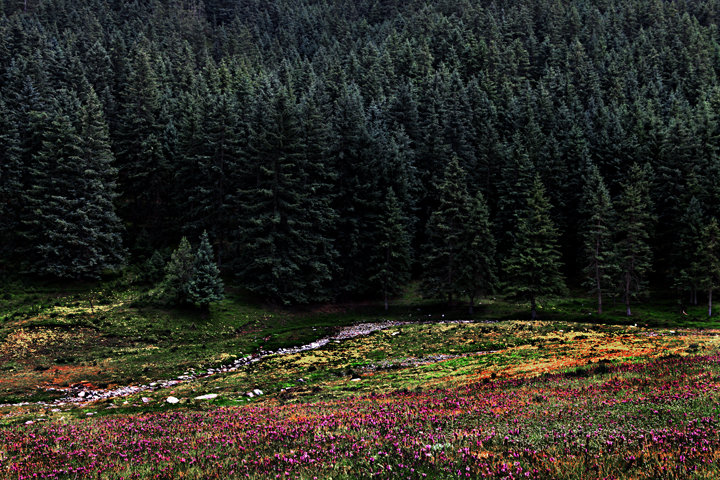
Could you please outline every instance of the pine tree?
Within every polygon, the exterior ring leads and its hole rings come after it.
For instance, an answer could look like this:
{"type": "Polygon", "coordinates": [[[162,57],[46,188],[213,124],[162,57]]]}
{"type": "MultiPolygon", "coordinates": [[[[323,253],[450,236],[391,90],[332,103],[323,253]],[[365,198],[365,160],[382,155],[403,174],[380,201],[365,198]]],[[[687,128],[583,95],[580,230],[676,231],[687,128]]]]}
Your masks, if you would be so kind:
{"type": "Polygon", "coordinates": [[[373,136],[363,107],[364,101],[356,85],[346,85],[336,103],[333,125],[333,138],[331,142],[329,153],[334,162],[334,169],[337,173],[333,205],[338,215],[336,227],[335,243],[338,247],[341,273],[339,281],[342,292],[348,295],[364,295],[373,294],[373,288],[368,284],[369,272],[368,259],[378,244],[376,236],[378,221],[382,212],[383,204],[382,198],[385,190],[380,186],[379,169],[380,160],[377,156],[376,142],[377,138],[373,136]]]}
{"type": "Polygon", "coordinates": [[[459,287],[470,299],[469,312],[472,316],[476,297],[490,291],[497,282],[496,269],[496,245],[488,208],[482,193],[478,192],[475,197],[470,199],[470,203],[467,207],[467,220],[464,224],[460,242],[461,245],[458,262],[457,282],[459,287]]]}
{"type": "MultiPolygon", "coordinates": [[[[179,120],[179,140],[180,146],[176,161],[176,168],[173,192],[183,230],[187,235],[199,235],[204,229],[208,231],[217,249],[218,266],[222,267],[226,257],[226,251],[237,224],[236,217],[235,179],[240,165],[248,155],[246,146],[247,134],[240,107],[233,92],[211,92],[203,79],[195,79],[191,92],[182,95],[176,116],[179,120]]],[[[221,83],[217,75],[208,79],[211,84],[221,83]]]]}
{"type": "Polygon", "coordinates": [[[465,171],[460,167],[458,157],[453,157],[445,169],[443,181],[437,188],[438,194],[438,206],[432,213],[426,227],[426,236],[427,242],[424,248],[424,254],[421,289],[424,296],[431,298],[447,298],[448,305],[452,303],[453,297],[462,293],[463,289],[458,282],[462,249],[466,247],[463,243],[464,228],[468,220],[468,207],[470,203],[470,197],[467,191],[465,171]]]}
{"type": "Polygon", "coordinates": [[[182,237],[178,247],[172,254],[165,268],[165,275],[161,283],[160,288],[161,295],[171,303],[178,305],[187,304],[188,297],[187,286],[193,276],[195,268],[195,256],[192,251],[192,248],[186,237],[182,237]]]}
{"type": "Polygon", "coordinates": [[[18,241],[17,232],[20,220],[21,201],[23,188],[22,179],[23,165],[21,161],[21,146],[18,130],[4,102],[0,98],[0,158],[3,158],[0,162],[0,264],[11,261],[18,241]]]}
{"type": "Polygon", "coordinates": [[[602,177],[597,167],[591,164],[588,168],[585,177],[581,207],[582,222],[580,234],[583,243],[585,284],[593,294],[597,296],[598,314],[602,314],[603,295],[613,288],[618,266],[613,241],[613,227],[615,219],[615,213],[611,199],[602,177]]]}
{"type": "Polygon", "coordinates": [[[388,297],[400,292],[410,279],[411,255],[411,244],[407,225],[408,221],[392,188],[390,188],[385,199],[385,209],[379,225],[379,256],[377,264],[377,271],[369,278],[370,282],[378,284],[382,291],[384,300],[385,312],[389,309],[388,297]]]}
{"type": "Polygon", "coordinates": [[[335,215],[330,207],[322,177],[314,175],[322,168],[308,158],[306,141],[310,133],[304,132],[300,123],[301,109],[292,91],[269,81],[257,98],[250,142],[251,155],[241,167],[241,187],[239,192],[240,218],[238,234],[239,256],[235,267],[245,287],[264,298],[283,304],[303,304],[329,300],[332,296],[332,284],[335,254],[327,234],[328,224],[335,215]]]}
{"type": "Polygon", "coordinates": [[[698,258],[695,264],[695,269],[700,272],[699,285],[707,290],[708,296],[708,317],[712,317],[712,305],[713,291],[720,286],[720,228],[716,219],[714,217],[702,228],[701,235],[701,241],[698,252],[698,258]]]}
{"type": "Polygon", "coordinates": [[[704,272],[699,268],[702,263],[703,240],[702,235],[706,218],[700,201],[693,195],[690,199],[684,212],[679,221],[679,232],[676,232],[677,240],[675,247],[677,251],[673,258],[678,265],[673,285],[684,293],[689,291],[689,300],[692,305],[698,305],[697,295],[701,280],[704,276],[704,272]]]}
{"type": "Polygon", "coordinates": [[[561,267],[558,240],[559,235],[550,215],[551,206],[539,176],[537,173],[526,198],[525,207],[518,214],[518,221],[515,234],[515,242],[504,265],[507,292],[512,295],[529,300],[531,304],[531,319],[535,320],[537,316],[536,305],[538,297],[563,294],[566,290],[564,279],[560,271],[561,267]]]}
{"type": "Polygon", "coordinates": [[[61,90],[56,93],[54,105],[42,137],[41,147],[33,156],[28,172],[33,181],[24,194],[25,206],[20,231],[24,241],[25,267],[28,272],[64,278],[98,278],[106,270],[116,270],[122,263],[124,255],[120,239],[121,226],[113,208],[114,188],[114,170],[111,166],[112,157],[110,153],[106,128],[97,99],[89,94],[86,105],[81,105],[74,92],[61,90]]]}
{"type": "Polygon", "coordinates": [[[502,159],[500,176],[495,185],[497,192],[495,218],[494,224],[499,245],[499,252],[502,258],[507,256],[511,247],[516,241],[517,214],[525,207],[528,185],[532,185],[536,170],[525,149],[520,145],[515,144],[511,146],[503,145],[500,149],[502,159]]]}
{"type": "Polygon", "coordinates": [[[83,104],[80,111],[80,134],[84,169],[81,173],[85,197],[84,203],[86,219],[88,223],[88,234],[93,243],[92,251],[95,253],[97,269],[117,270],[125,262],[126,252],[122,245],[123,226],[115,210],[115,203],[118,197],[117,188],[118,171],[114,166],[114,157],[111,150],[108,128],[102,105],[91,86],[88,91],[84,93],[83,104]]]}
{"type": "Polygon", "coordinates": [[[630,304],[633,297],[645,291],[648,273],[651,267],[653,254],[650,244],[651,232],[654,223],[650,194],[651,170],[649,165],[642,167],[637,164],[632,164],[627,180],[621,184],[622,194],[618,203],[618,211],[621,212],[618,219],[618,234],[617,245],[621,270],[622,290],[625,303],[627,316],[631,316],[630,304]]]}
{"type": "Polygon", "coordinates": [[[121,212],[127,224],[131,237],[137,237],[143,229],[150,233],[151,241],[158,242],[167,232],[165,214],[170,168],[163,143],[164,129],[161,119],[163,105],[158,77],[150,55],[143,48],[139,47],[130,64],[130,70],[119,99],[120,106],[118,127],[114,136],[114,149],[119,169],[119,182],[122,193],[121,212]]]}
{"type": "Polygon", "coordinates": [[[197,305],[204,310],[208,309],[210,303],[220,301],[224,298],[223,283],[219,276],[219,270],[213,256],[212,248],[208,238],[207,232],[203,232],[200,238],[200,244],[195,254],[195,258],[192,276],[189,279],[185,288],[189,302],[197,305]]]}

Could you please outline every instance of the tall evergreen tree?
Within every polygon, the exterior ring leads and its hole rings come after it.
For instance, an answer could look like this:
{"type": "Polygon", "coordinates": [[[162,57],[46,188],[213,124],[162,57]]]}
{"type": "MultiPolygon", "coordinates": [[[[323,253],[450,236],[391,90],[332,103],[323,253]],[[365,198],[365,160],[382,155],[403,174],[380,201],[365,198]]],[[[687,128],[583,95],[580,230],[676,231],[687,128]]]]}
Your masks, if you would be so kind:
{"type": "Polygon", "coordinates": [[[195,257],[190,244],[186,237],[183,236],[178,246],[173,252],[165,268],[165,274],[160,286],[161,295],[170,302],[177,305],[182,305],[187,303],[188,297],[187,287],[194,273],[195,267],[195,257]]]}
{"type": "Polygon", "coordinates": [[[29,170],[34,182],[25,193],[26,206],[20,230],[25,242],[25,265],[28,271],[39,274],[65,278],[98,278],[103,271],[117,269],[123,261],[123,252],[120,243],[120,224],[113,207],[114,189],[114,171],[111,166],[112,157],[110,153],[106,128],[99,105],[91,90],[87,105],[81,106],[75,93],[61,90],[56,93],[56,100],[39,150],[33,157],[33,163],[29,170]]]}
{"type": "Polygon", "coordinates": [[[567,291],[561,271],[560,255],[558,241],[559,234],[552,220],[551,207],[539,175],[536,174],[526,198],[526,205],[518,215],[518,221],[515,233],[515,242],[504,265],[506,280],[506,291],[511,295],[529,300],[531,305],[531,320],[537,319],[537,299],[545,296],[560,295],[567,291]]]}
{"type": "Polygon", "coordinates": [[[292,91],[284,87],[267,83],[256,104],[250,144],[251,152],[249,159],[243,166],[243,178],[240,193],[240,223],[238,233],[239,255],[237,263],[237,271],[244,285],[250,290],[265,298],[284,304],[303,304],[327,300],[332,297],[333,251],[324,226],[333,213],[320,187],[316,198],[313,188],[318,187],[317,179],[311,178],[306,152],[305,137],[300,124],[300,108],[292,91]]]}
{"type": "Polygon", "coordinates": [[[447,299],[448,304],[452,304],[453,298],[463,293],[465,285],[460,285],[460,277],[462,249],[466,247],[463,243],[463,235],[468,219],[471,198],[467,190],[465,171],[460,167],[458,158],[454,156],[446,166],[442,182],[437,186],[438,198],[438,206],[432,213],[426,227],[426,236],[427,242],[424,248],[424,254],[421,290],[426,297],[447,299]]]}
{"type": "Polygon", "coordinates": [[[720,286],[720,228],[716,219],[714,217],[702,228],[701,235],[701,244],[699,245],[698,258],[695,267],[700,272],[700,286],[707,290],[708,302],[708,317],[712,317],[713,295],[713,291],[720,286]]]}
{"type": "Polygon", "coordinates": [[[190,277],[185,288],[189,302],[197,305],[204,310],[208,309],[210,303],[220,301],[224,298],[223,283],[220,277],[218,268],[213,255],[207,232],[205,230],[200,238],[200,243],[196,252],[192,275],[190,277]]]}
{"type": "Polygon", "coordinates": [[[83,104],[80,111],[80,133],[84,170],[82,174],[82,183],[84,184],[86,215],[97,255],[102,257],[101,263],[104,269],[115,270],[125,262],[126,252],[122,245],[123,226],[116,212],[115,204],[118,197],[117,188],[118,171],[115,167],[115,160],[111,150],[108,127],[102,106],[93,88],[84,93],[83,104]]]}
{"type": "Polygon", "coordinates": [[[368,284],[369,266],[367,261],[378,244],[376,227],[382,213],[383,203],[382,199],[384,191],[380,186],[379,169],[375,139],[371,134],[364,108],[364,100],[356,85],[346,85],[336,103],[335,114],[333,120],[333,137],[329,153],[334,162],[337,175],[335,185],[334,207],[338,215],[335,243],[338,247],[342,276],[339,284],[346,294],[364,295],[373,294],[373,288],[368,284]]]}
{"type": "Polygon", "coordinates": [[[149,53],[139,46],[131,61],[127,81],[119,97],[120,106],[118,127],[115,132],[113,144],[119,170],[119,183],[122,194],[121,212],[127,224],[129,233],[136,238],[143,231],[148,232],[153,242],[162,242],[162,236],[166,233],[165,212],[170,175],[170,168],[163,144],[164,128],[161,122],[162,106],[159,80],[149,53]]]}
{"type": "Polygon", "coordinates": [[[676,232],[677,240],[675,247],[677,251],[673,263],[679,264],[675,271],[674,286],[684,293],[689,293],[689,302],[693,305],[698,305],[698,291],[700,287],[701,279],[705,276],[703,271],[699,268],[702,263],[703,242],[702,234],[706,220],[701,202],[693,195],[678,223],[680,232],[676,232]]]}
{"type": "Polygon", "coordinates": [[[626,307],[626,316],[631,316],[631,302],[632,298],[644,292],[647,287],[647,275],[651,268],[653,255],[650,243],[651,233],[654,222],[650,195],[651,181],[651,169],[649,165],[642,167],[636,163],[631,166],[627,180],[621,183],[622,193],[618,203],[619,218],[617,230],[618,234],[617,245],[621,270],[621,289],[626,307]]]}
{"type": "Polygon", "coordinates": [[[0,165],[0,263],[10,262],[18,242],[17,233],[20,220],[21,201],[23,189],[23,166],[21,154],[21,144],[17,126],[4,102],[0,98],[0,156],[1,160],[0,165]]]}
{"type": "Polygon", "coordinates": [[[376,272],[368,279],[378,285],[383,293],[385,311],[389,310],[389,296],[399,293],[410,279],[411,256],[411,246],[406,217],[398,200],[393,190],[389,188],[385,201],[385,209],[384,214],[380,220],[379,231],[379,253],[376,265],[376,272]]]}
{"type": "Polygon", "coordinates": [[[618,265],[613,241],[615,214],[611,199],[598,168],[591,164],[586,171],[581,207],[582,223],[580,234],[582,238],[585,263],[585,284],[597,298],[597,309],[599,315],[603,313],[603,295],[614,288],[617,275],[618,265]]]}
{"type": "Polygon", "coordinates": [[[469,313],[473,314],[475,301],[478,296],[488,292],[497,284],[496,263],[495,259],[496,251],[496,243],[493,235],[493,231],[488,208],[482,193],[478,192],[475,197],[471,198],[467,210],[467,220],[464,225],[460,241],[461,247],[458,262],[457,282],[460,288],[469,298],[469,313]]]}

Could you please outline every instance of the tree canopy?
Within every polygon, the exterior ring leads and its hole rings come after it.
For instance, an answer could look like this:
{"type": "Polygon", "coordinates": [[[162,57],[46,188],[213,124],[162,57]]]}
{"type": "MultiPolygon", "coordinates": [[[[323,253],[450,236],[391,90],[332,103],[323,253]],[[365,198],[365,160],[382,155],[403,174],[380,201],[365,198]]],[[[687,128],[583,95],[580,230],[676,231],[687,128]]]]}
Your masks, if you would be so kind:
{"type": "Polygon", "coordinates": [[[707,291],[698,248],[704,226],[720,215],[720,152],[719,9],[716,1],[660,2],[646,0],[467,2],[340,0],[144,1],[140,2],[35,0],[26,2],[0,2],[0,271],[64,278],[94,278],[148,258],[206,230],[221,273],[265,300],[288,305],[371,297],[399,291],[388,272],[401,280],[431,278],[438,227],[453,222],[445,196],[458,193],[477,214],[452,227],[462,265],[488,264],[464,273],[456,268],[440,296],[472,298],[490,282],[488,255],[498,258],[495,285],[509,285],[518,244],[530,235],[527,198],[539,179],[551,208],[541,216],[557,232],[548,249],[560,275],[578,286],[594,267],[594,294],[623,290],[626,303],[650,286],[696,296],[707,291]],[[610,260],[610,252],[588,246],[607,242],[620,246],[614,261],[624,273],[598,266],[610,260]],[[463,170],[451,192],[439,193],[449,164],[463,170]],[[633,163],[648,174],[641,189],[633,163]],[[382,263],[391,248],[399,263],[382,263]],[[593,165],[592,181],[585,179],[586,165],[593,165]]]}

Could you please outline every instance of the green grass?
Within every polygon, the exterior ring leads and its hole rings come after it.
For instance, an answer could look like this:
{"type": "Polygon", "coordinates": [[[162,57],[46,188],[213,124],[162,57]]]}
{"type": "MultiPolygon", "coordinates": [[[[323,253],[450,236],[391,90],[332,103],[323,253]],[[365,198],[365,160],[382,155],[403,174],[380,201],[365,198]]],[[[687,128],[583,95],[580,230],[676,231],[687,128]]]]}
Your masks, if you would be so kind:
{"type": "MultiPolygon", "coordinates": [[[[207,315],[193,309],[169,309],[151,305],[144,301],[148,289],[113,280],[103,283],[75,283],[71,284],[35,283],[6,285],[0,298],[0,403],[50,400],[58,394],[49,393],[43,388],[53,383],[61,388],[83,381],[99,387],[149,382],[177,376],[191,369],[200,370],[228,363],[235,358],[255,352],[305,344],[333,333],[337,328],[359,322],[370,322],[386,319],[419,323],[381,332],[373,336],[372,345],[355,345],[356,353],[343,360],[321,362],[292,370],[280,359],[262,363],[270,367],[251,367],[248,379],[239,382],[245,389],[261,382],[274,390],[298,385],[294,376],[303,375],[315,386],[367,369],[371,365],[387,362],[379,370],[394,370],[406,358],[421,358],[433,355],[464,355],[471,352],[499,350],[533,344],[534,337],[558,330],[593,329],[592,325],[633,325],[668,328],[720,328],[720,321],[704,319],[705,306],[688,307],[688,316],[679,315],[677,302],[669,300],[633,305],[633,318],[624,317],[624,305],[608,303],[602,317],[595,314],[593,300],[579,296],[540,302],[539,317],[551,323],[536,326],[526,325],[498,335],[495,322],[480,326],[469,337],[465,327],[453,325],[440,329],[422,323],[458,319],[500,321],[527,318],[529,305],[499,298],[481,299],[471,317],[465,305],[449,306],[420,298],[415,283],[384,312],[381,302],[308,307],[291,310],[253,303],[240,291],[229,287],[227,299],[213,306],[207,315]]],[[[536,349],[475,360],[479,364],[509,364],[533,360],[538,354],[536,349]]],[[[447,366],[432,374],[434,378],[466,364],[467,358],[447,361],[447,366]]],[[[348,347],[329,344],[327,351],[353,349],[352,341],[348,347]]],[[[222,387],[230,391],[239,390],[240,386],[229,384],[222,387]]]]}

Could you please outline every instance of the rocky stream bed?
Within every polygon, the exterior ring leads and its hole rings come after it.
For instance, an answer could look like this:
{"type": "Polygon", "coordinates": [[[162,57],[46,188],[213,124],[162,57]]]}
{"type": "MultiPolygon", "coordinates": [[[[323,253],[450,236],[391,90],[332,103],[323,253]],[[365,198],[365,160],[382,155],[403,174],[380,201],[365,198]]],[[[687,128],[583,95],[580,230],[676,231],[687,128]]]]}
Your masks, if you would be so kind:
{"type": "MultiPolygon", "coordinates": [[[[362,323],[342,328],[334,335],[322,338],[308,344],[296,347],[283,348],[273,351],[261,350],[251,355],[244,356],[224,365],[199,371],[189,370],[175,378],[158,380],[144,384],[130,385],[107,389],[95,389],[82,384],[64,388],[49,387],[47,391],[62,392],[63,396],[52,401],[40,402],[26,402],[0,405],[0,407],[38,405],[50,407],[56,407],[70,405],[80,405],[100,400],[121,397],[125,397],[143,392],[150,392],[173,387],[179,384],[189,382],[219,374],[233,372],[253,363],[259,362],[270,356],[277,355],[289,355],[321,348],[332,342],[337,343],[390,328],[409,324],[412,322],[392,321],[385,321],[376,323],[362,323]]],[[[442,321],[433,323],[470,323],[470,321],[442,321]]],[[[263,391],[258,391],[248,392],[249,396],[263,395],[263,391]]],[[[423,359],[423,363],[447,359],[447,358],[423,359]]],[[[174,397],[168,397],[169,403],[174,403],[174,397]]]]}

